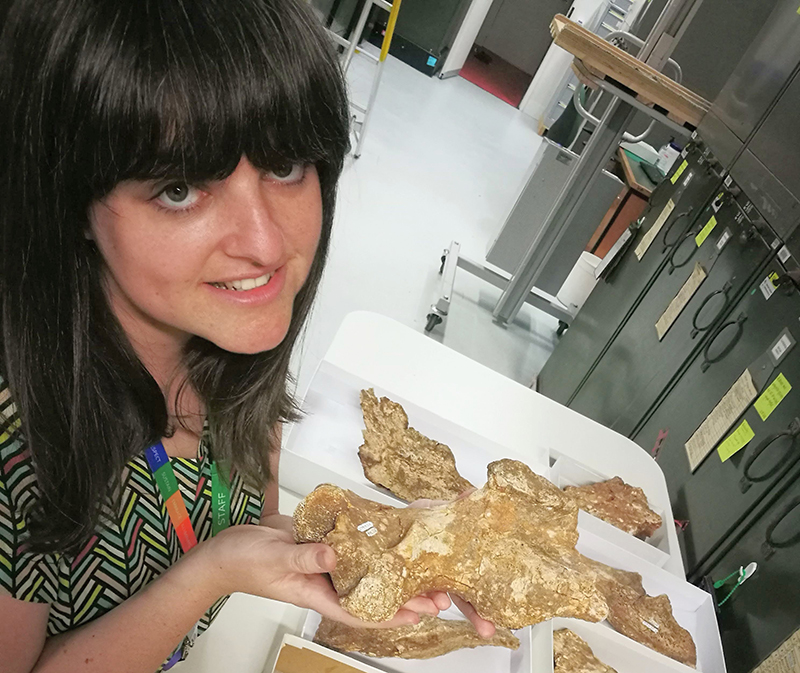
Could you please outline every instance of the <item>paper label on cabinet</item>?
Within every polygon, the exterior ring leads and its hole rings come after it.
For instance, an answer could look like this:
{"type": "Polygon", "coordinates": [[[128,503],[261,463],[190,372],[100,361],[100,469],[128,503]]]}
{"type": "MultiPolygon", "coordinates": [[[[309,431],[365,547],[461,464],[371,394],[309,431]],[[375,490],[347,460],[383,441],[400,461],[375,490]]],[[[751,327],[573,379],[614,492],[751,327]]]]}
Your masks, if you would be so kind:
{"type": "Polygon", "coordinates": [[[730,229],[726,228],[723,232],[716,244],[717,251],[721,251],[731,238],[732,234],[730,229]]]}
{"type": "Polygon", "coordinates": [[[717,224],[717,220],[715,216],[712,216],[707,223],[694,239],[698,248],[703,244],[708,237],[716,226],[717,224]]]}
{"type": "Polygon", "coordinates": [[[675,203],[670,199],[653,225],[646,233],[638,245],[635,250],[636,257],[641,260],[663,227],[675,207],[675,203]]]}
{"type": "Polygon", "coordinates": [[[763,280],[759,286],[760,290],[767,301],[773,295],[777,288],[775,282],[778,278],[777,272],[773,272],[763,280]]]}
{"type": "Polygon", "coordinates": [[[786,352],[790,350],[796,343],[787,329],[785,332],[772,347],[770,351],[774,364],[777,365],[786,352]]]}
{"type": "Polygon", "coordinates": [[[766,420],[782,401],[791,390],[792,386],[781,372],[769,387],[767,387],[756,402],[754,406],[762,420],[766,420]]]}
{"type": "Polygon", "coordinates": [[[659,341],[661,341],[669,329],[692,298],[706,278],[708,274],[700,263],[696,262],[692,273],[681,288],[657,322],[655,326],[659,341]]]}
{"type": "Polygon", "coordinates": [[[726,461],[749,443],[755,436],[755,434],[747,420],[743,420],[739,427],[724,440],[719,446],[717,450],[722,462],[726,461]]]}
{"type": "Polygon", "coordinates": [[[752,379],[750,372],[746,369],[685,444],[687,454],[692,473],[719,442],[725,434],[757,396],[757,391],[752,379]]]}
{"type": "Polygon", "coordinates": [[[781,262],[785,264],[791,256],[791,253],[785,245],[780,248],[778,252],[778,257],[781,262]]]}
{"type": "Polygon", "coordinates": [[[684,160],[676,171],[671,178],[671,183],[674,185],[685,171],[688,165],[688,161],[684,160]]]}

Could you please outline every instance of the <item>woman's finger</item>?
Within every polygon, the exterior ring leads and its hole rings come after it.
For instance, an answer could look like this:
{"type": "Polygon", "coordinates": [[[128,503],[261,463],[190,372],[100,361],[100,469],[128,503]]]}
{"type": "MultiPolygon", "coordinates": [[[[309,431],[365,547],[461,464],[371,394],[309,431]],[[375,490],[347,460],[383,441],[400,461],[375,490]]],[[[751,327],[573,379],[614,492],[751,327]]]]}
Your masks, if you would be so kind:
{"type": "Polygon", "coordinates": [[[449,609],[451,607],[452,603],[449,596],[446,592],[438,591],[432,591],[422,594],[429,598],[430,598],[439,610],[442,611],[449,609]]]}
{"type": "Polygon", "coordinates": [[[403,605],[403,609],[411,610],[420,614],[426,614],[434,616],[437,616],[439,612],[439,608],[433,600],[429,597],[424,595],[420,595],[409,600],[403,605]]]}
{"type": "Polygon", "coordinates": [[[492,623],[480,617],[477,613],[472,605],[459,596],[451,593],[451,597],[456,606],[473,625],[480,636],[486,640],[494,636],[496,629],[492,623]]]}

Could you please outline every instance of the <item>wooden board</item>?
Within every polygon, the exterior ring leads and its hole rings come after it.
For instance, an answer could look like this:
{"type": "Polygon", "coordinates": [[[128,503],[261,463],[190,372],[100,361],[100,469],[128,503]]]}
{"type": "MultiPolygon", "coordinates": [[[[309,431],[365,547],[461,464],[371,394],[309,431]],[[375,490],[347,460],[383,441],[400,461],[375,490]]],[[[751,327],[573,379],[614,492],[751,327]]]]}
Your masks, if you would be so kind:
{"type": "Polygon", "coordinates": [[[655,185],[644,172],[639,165],[639,161],[630,158],[626,150],[620,147],[617,154],[619,162],[623,170],[627,184],[633,189],[647,198],[651,195],[655,185]]]}
{"type": "Polygon", "coordinates": [[[604,78],[631,90],[636,97],[646,104],[657,106],[665,111],[668,116],[679,123],[686,123],[696,128],[710,107],[709,102],[646,64],[587,30],[580,25],[559,14],[555,16],[551,24],[551,32],[556,44],[572,54],[582,62],[576,68],[581,79],[604,78]]]}
{"type": "Polygon", "coordinates": [[[285,643],[281,650],[275,666],[275,673],[362,673],[363,669],[358,669],[320,654],[309,649],[301,649],[285,643]]]}

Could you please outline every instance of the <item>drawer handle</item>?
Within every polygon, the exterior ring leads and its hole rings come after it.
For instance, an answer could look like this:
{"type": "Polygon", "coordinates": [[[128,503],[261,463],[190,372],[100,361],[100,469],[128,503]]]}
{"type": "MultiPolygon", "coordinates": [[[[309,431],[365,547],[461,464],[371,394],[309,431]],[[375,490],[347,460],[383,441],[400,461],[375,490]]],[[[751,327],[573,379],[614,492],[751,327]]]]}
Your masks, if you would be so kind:
{"type": "Polygon", "coordinates": [[[693,328],[690,335],[693,340],[699,333],[707,330],[712,327],[728,307],[729,301],[728,293],[732,288],[732,284],[729,280],[722,288],[713,292],[706,296],[694,314],[692,321],[693,328]],[[703,310],[712,299],[720,294],[724,295],[725,301],[710,321],[706,324],[702,326],[698,324],[698,320],[703,310]]]}
{"type": "Polygon", "coordinates": [[[772,523],[768,527],[765,534],[765,541],[762,546],[762,552],[767,560],[771,558],[777,549],[783,549],[791,547],[800,543],[800,530],[792,536],[782,540],[775,540],[774,535],[775,531],[779,524],[796,508],[800,505],[800,495],[790,501],[780,512],[772,523]]]}
{"type": "Polygon", "coordinates": [[[747,318],[745,313],[741,313],[735,320],[728,321],[720,327],[705,347],[703,354],[704,360],[701,366],[701,371],[706,372],[711,365],[720,361],[730,353],[739,341],[744,331],[744,324],[747,318]],[[712,347],[723,333],[731,327],[735,328],[733,335],[718,355],[712,358],[708,356],[712,347]]]}
{"type": "Polygon", "coordinates": [[[800,434],[800,419],[795,418],[787,430],[780,433],[773,434],[764,439],[757,447],[745,463],[740,484],[741,493],[746,493],[754,483],[766,481],[774,476],[791,456],[797,443],[797,439],[800,434]],[[788,436],[791,441],[781,457],[771,468],[761,475],[752,475],[750,471],[756,461],[768,448],[778,440],[788,436]]]}
{"type": "Polygon", "coordinates": [[[665,229],[662,236],[664,246],[662,252],[662,254],[666,253],[669,248],[677,244],[682,238],[683,231],[679,229],[679,236],[673,241],[668,243],[668,235],[678,221],[687,219],[693,211],[693,207],[690,207],[688,210],[681,213],[675,217],[665,229]]]}

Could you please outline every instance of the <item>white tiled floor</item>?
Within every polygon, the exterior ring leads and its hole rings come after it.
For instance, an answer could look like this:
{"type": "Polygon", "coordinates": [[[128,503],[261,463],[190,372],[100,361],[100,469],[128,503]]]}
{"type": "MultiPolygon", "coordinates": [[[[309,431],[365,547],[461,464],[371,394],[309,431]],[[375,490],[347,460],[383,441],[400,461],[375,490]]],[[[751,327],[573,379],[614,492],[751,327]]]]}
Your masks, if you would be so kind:
{"type": "MultiPolygon", "coordinates": [[[[389,56],[361,159],[349,160],[342,179],[330,260],[299,360],[298,390],[303,392],[346,313],[361,309],[379,312],[421,331],[438,285],[438,265],[442,251],[454,238],[462,244],[462,253],[480,262],[513,202],[526,168],[541,142],[532,119],[461,78],[432,79],[389,56]]],[[[514,324],[504,329],[492,323],[490,311],[499,297],[499,291],[459,269],[450,315],[445,325],[436,329],[431,337],[527,385],[552,351],[557,321],[542,312],[525,307],[514,324]]],[[[365,103],[375,65],[363,56],[355,58],[348,74],[352,97],[365,103]]]]}

